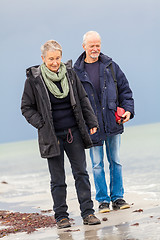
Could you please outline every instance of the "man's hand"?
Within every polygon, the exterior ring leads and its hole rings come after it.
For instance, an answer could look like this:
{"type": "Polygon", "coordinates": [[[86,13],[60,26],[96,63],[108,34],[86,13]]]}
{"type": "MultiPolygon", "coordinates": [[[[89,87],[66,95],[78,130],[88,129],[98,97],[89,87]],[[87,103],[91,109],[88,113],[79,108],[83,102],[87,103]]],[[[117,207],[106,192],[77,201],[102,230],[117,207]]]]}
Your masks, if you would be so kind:
{"type": "Polygon", "coordinates": [[[95,128],[90,129],[90,134],[92,135],[97,132],[97,127],[93,127],[95,128]]]}
{"type": "Polygon", "coordinates": [[[122,116],[123,118],[123,120],[122,123],[120,119],[118,122],[119,124],[124,123],[128,121],[129,121],[131,114],[129,111],[126,111],[122,116]]]}

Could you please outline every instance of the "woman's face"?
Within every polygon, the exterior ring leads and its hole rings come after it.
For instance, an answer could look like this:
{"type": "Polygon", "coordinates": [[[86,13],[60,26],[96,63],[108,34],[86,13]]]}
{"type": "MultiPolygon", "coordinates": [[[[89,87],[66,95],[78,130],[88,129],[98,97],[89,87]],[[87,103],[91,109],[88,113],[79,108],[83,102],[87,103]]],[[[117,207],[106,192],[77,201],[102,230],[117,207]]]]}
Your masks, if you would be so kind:
{"type": "Polygon", "coordinates": [[[45,58],[42,56],[41,55],[43,62],[44,62],[46,66],[50,71],[57,72],[60,66],[62,55],[61,57],[61,52],[58,50],[54,51],[47,51],[45,58]]]}

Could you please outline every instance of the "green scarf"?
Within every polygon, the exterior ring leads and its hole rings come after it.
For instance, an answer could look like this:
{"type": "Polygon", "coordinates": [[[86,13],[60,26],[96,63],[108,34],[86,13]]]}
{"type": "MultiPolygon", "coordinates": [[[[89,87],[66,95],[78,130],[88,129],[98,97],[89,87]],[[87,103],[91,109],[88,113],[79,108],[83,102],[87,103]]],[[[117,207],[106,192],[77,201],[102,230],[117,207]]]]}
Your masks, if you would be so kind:
{"type": "Polygon", "coordinates": [[[66,66],[61,62],[60,66],[59,71],[58,73],[53,72],[48,69],[44,63],[41,66],[41,70],[43,78],[50,92],[57,98],[64,98],[68,95],[69,91],[69,86],[68,81],[66,75],[67,69],[66,71],[66,66]],[[63,92],[61,92],[54,82],[57,82],[60,81],[63,92]]]}

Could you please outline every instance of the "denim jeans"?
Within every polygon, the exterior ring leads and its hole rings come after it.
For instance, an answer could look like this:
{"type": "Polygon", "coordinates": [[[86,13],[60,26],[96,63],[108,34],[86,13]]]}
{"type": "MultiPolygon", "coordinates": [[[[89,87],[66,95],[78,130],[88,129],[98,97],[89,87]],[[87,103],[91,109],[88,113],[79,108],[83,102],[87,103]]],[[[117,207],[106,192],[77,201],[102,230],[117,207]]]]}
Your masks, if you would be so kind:
{"type": "Polygon", "coordinates": [[[119,154],[121,136],[120,137],[120,134],[108,137],[107,137],[105,141],[103,142],[103,146],[96,146],[91,148],[90,151],[90,155],[92,163],[92,167],[93,173],[96,192],[96,200],[99,202],[107,202],[114,201],[120,198],[123,198],[124,191],[123,187],[122,172],[122,167],[120,163],[119,154]],[[104,166],[104,144],[106,148],[106,153],[109,164],[110,178],[110,194],[109,196],[108,192],[105,175],[104,166]]]}
{"type": "Polygon", "coordinates": [[[75,185],[79,203],[80,205],[81,214],[82,218],[83,218],[90,214],[94,214],[93,206],[93,202],[91,199],[91,188],[89,180],[89,176],[86,167],[86,159],[84,147],[80,134],[77,128],[72,131],[73,141],[68,141],[70,137],[68,137],[68,131],[61,132],[57,137],[59,142],[60,150],[60,155],[52,158],[48,158],[48,165],[50,173],[51,179],[51,192],[54,204],[53,209],[55,213],[55,217],[56,221],[58,221],[65,217],[69,216],[68,211],[67,213],[68,207],[66,201],[67,190],[67,186],[65,181],[64,158],[64,151],[65,151],[70,162],[73,176],[75,181],[75,185]]]}

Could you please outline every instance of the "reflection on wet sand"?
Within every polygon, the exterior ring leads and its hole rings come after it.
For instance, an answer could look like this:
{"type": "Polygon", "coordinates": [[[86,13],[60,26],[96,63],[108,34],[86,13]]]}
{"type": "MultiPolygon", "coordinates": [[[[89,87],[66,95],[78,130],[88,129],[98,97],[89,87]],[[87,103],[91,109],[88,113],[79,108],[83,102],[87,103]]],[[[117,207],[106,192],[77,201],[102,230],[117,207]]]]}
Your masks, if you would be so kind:
{"type": "Polygon", "coordinates": [[[129,223],[123,223],[118,225],[112,226],[108,226],[101,228],[93,229],[93,227],[90,231],[87,227],[87,230],[81,231],[68,229],[69,230],[63,230],[63,231],[58,233],[59,240],[100,240],[125,240],[123,239],[132,240],[138,240],[131,236],[131,235],[129,223]]]}
{"type": "Polygon", "coordinates": [[[61,232],[63,233],[58,233],[58,237],[60,237],[57,239],[62,240],[74,240],[72,237],[72,233],[70,232],[61,232]]]}

